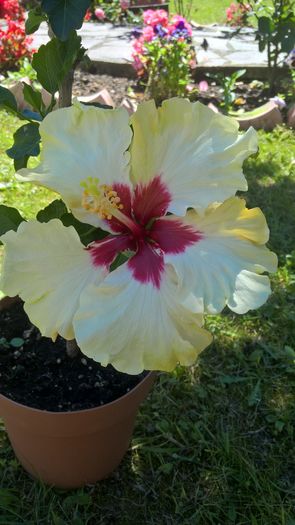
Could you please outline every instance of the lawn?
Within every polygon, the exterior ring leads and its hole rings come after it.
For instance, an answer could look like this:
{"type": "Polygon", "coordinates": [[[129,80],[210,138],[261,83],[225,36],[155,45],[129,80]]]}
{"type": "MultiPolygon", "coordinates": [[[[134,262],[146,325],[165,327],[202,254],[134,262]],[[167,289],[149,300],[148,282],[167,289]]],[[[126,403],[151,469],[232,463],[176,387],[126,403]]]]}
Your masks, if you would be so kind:
{"type": "MultiPolygon", "coordinates": [[[[0,432],[0,525],[295,525],[295,244],[295,138],[291,131],[281,128],[271,133],[260,132],[260,153],[244,165],[249,184],[248,205],[262,207],[271,229],[270,246],[279,256],[280,271],[272,278],[273,294],[265,306],[246,315],[238,316],[227,310],[222,315],[208,318],[207,324],[216,340],[200,357],[195,366],[188,369],[178,368],[173,374],[161,374],[151,394],[141,410],[130,449],[121,466],[108,480],[81,490],[66,492],[45,487],[29,478],[15,459],[2,426],[0,432]]],[[[15,126],[14,119],[2,112],[0,182],[12,183],[11,187],[1,189],[1,203],[18,204],[25,216],[30,217],[51,198],[50,192],[13,182],[10,162],[2,153],[11,143],[10,135],[15,126]]]]}
{"type": "Polygon", "coordinates": [[[200,24],[210,24],[215,23],[224,24],[226,19],[226,8],[233,2],[230,0],[207,0],[203,2],[199,0],[170,0],[170,8],[171,12],[181,12],[180,6],[184,4],[186,12],[185,14],[189,14],[188,19],[193,20],[200,24]]]}

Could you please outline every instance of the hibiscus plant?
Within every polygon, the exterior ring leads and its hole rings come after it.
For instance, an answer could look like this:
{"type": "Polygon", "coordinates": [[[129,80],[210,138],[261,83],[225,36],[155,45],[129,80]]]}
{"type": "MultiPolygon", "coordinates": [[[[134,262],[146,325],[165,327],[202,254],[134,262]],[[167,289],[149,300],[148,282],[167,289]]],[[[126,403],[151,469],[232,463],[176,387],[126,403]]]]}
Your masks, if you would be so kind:
{"type": "Polygon", "coordinates": [[[19,295],[23,299],[25,311],[43,335],[55,340],[58,334],[70,342],[76,341],[82,352],[105,366],[110,363],[119,371],[134,374],[147,370],[171,370],[178,364],[191,365],[202,350],[210,344],[212,337],[203,326],[204,315],[220,312],[226,305],[235,312],[241,314],[262,305],[270,294],[270,284],[265,272],[275,272],[277,263],[276,256],[265,247],[269,233],[265,219],[260,209],[247,209],[245,202],[235,192],[247,190],[247,185],[242,169],[243,159],[257,151],[256,132],[251,128],[242,136],[234,119],[213,112],[202,104],[176,98],[164,101],[158,109],[153,101],[147,101],[130,117],[124,108],[110,109],[85,105],[76,101],[70,106],[49,112],[42,121],[39,129],[42,145],[40,163],[34,170],[28,166],[17,168],[16,178],[20,181],[46,186],[62,196],[39,212],[35,220],[25,221],[15,209],[0,206],[1,241],[6,245],[0,287],[9,296],[19,295]]]}

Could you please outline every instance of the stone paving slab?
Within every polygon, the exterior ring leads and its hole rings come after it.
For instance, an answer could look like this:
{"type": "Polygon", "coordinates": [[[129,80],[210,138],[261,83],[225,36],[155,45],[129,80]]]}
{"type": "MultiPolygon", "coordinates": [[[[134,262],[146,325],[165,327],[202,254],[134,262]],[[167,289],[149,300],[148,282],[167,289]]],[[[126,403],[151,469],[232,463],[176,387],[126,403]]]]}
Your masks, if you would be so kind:
{"type": "MultiPolygon", "coordinates": [[[[242,28],[237,35],[235,30],[226,26],[199,26],[195,25],[193,32],[193,42],[197,51],[198,69],[225,68],[253,68],[254,70],[265,69],[267,65],[267,52],[259,53],[254,31],[250,28],[242,28]],[[201,46],[205,38],[209,45],[206,52],[201,46]]],[[[100,24],[92,22],[86,22],[78,32],[82,38],[82,44],[88,51],[88,55],[94,65],[104,66],[105,72],[111,72],[113,65],[113,70],[120,70],[128,75],[133,71],[131,65],[132,61],[131,32],[132,28],[124,26],[115,27],[111,24],[100,24]]],[[[37,48],[48,41],[47,26],[43,23],[33,37],[33,46],[37,48]]]]}

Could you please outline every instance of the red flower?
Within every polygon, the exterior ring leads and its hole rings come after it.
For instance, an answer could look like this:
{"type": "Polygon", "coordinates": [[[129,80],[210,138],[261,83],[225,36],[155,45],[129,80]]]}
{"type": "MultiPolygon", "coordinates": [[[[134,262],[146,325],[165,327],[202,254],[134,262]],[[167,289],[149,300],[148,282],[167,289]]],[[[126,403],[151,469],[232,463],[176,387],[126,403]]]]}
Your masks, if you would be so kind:
{"type": "Polygon", "coordinates": [[[13,20],[17,20],[22,21],[24,20],[24,11],[20,4],[19,4],[18,0],[0,0],[0,19],[3,18],[9,18],[13,20]]]}
{"type": "Polygon", "coordinates": [[[7,27],[4,29],[0,29],[0,65],[5,65],[5,70],[14,67],[23,57],[31,57],[33,50],[29,47],[32,42],[32,38],[26,35],[23,22],[19,21],[14,21],[6,17],[6,21],[7,27]]]}
{"type": "Polygon", "coordinates": [[[87,9],[86,13],[84,17],[84,21],[86,22],[91,20],[92,16],[92,13],[90,9],[87,9]]]}

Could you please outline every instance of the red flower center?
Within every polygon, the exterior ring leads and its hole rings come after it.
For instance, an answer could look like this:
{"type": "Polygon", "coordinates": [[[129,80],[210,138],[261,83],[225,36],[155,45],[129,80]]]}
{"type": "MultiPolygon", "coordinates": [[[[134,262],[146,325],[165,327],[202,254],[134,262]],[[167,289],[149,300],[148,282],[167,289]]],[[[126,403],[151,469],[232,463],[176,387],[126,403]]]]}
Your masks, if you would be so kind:
{"type": "Polygon", "coordinates": [[[176,254],[184,252],[187,247],[199,241],[203,237],[201,233],[179,219],[172,216],[165,216],[171,200],[171,194],[159,175],[146,184],[138,184],[132,194],[128,185],[114,184],[112,187],[120,199],[122,206],[121,214],[106,221],[116,235],[110,235],[101,241],[94,242],[89,248],[94,266],[104,266],[109,267],[119,253],[126,250],[134,252],[127,264],[132,273],[134,278],[142,283],[151,283],[159,289],[164,269],[164,254],[176,254]]]}

